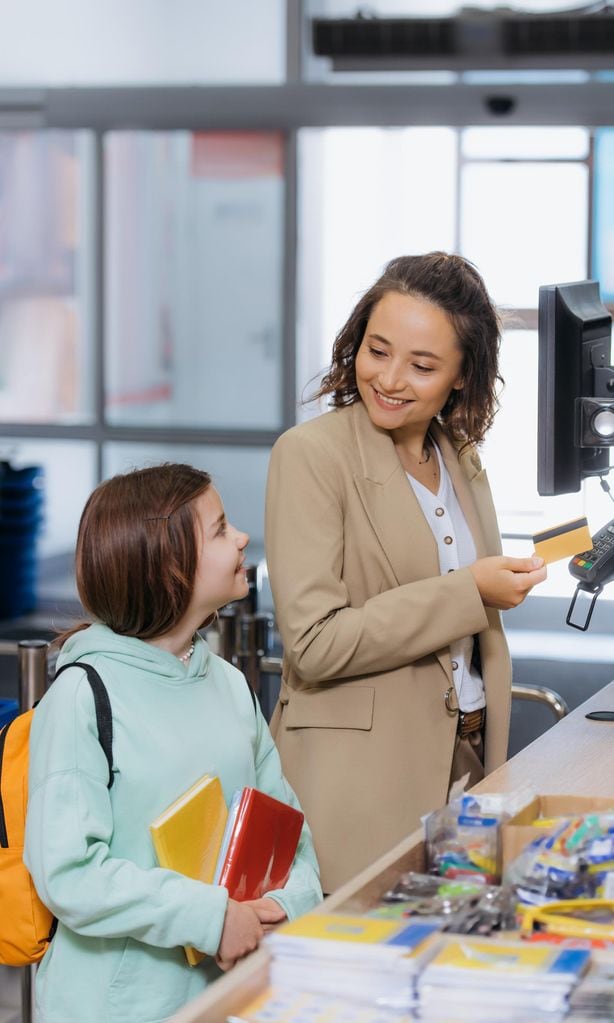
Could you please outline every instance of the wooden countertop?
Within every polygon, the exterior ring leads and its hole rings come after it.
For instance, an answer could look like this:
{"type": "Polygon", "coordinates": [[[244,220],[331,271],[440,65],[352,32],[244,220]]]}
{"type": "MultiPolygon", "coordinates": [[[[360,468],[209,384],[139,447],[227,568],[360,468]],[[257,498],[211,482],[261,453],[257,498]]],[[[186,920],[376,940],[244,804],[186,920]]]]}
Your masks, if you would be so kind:
{"type": "Polygon", "coordinates": [[[475,787],[476,792],[510,792],[532,783],[539,793],[605,796],[614,795],[614,722],[603,722],[587,720],[584,715],[591,710],[614,710],[614,681],[576,709],[475,787]]]}
{"type": "MultiPolygon", "coordinates": [[[[614,722],[587,721],[584,714],[593,710],[614,710],[614,681],[576,709],[475,787],[475,792],[510,792],[531,786],[536,793],[603,796],[614,796],[614,722]]],[[[268,983],[268,953],[260,948],[172,1018],[172,1023],[224,1023],[228,1014],[237,1012],[268,983]]],[[[423,838],[421,828],[405,839],[323,902],[320,910],[328,911],[342,907],[347,911],[367,909],[394,883],[401,871],[423,869],[423,838]]]]}

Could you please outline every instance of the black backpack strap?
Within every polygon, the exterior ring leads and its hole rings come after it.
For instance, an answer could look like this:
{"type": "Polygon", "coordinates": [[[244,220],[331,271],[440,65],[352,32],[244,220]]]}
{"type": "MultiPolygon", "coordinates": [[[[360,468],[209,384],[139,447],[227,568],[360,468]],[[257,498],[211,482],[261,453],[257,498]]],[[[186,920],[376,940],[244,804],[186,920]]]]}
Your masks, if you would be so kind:
{"type": "Polygon", "coordinates": [[[257,716],[257,709],[256,696],[254,691],[246,675],[244,675],[245,680],[252,700],[254,709],[254,712],[257,716]]]}
{"type": "Polygon", "coordinates": [[[106,788],[111,789],[114,782],[113,765],[113,730],[111,705],[107,690],[98,672],[89,663],[76,661],[64,665],[56,672],[55,679],[68,668],[75,667],[81,668],[86,672],[92,691],[94,699],[99,741],[105,755],[109,769],[109,780],[106,788]]]}

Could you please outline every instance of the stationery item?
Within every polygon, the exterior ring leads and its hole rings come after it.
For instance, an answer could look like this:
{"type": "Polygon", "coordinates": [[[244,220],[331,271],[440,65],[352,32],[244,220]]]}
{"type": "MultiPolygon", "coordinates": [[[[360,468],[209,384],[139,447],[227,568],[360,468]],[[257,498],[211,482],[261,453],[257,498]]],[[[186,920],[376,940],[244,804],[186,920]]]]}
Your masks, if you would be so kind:
{"type": "Polygon", "coordinates": [[[513,889],[487,885],[473,880],[450,880],[437,876],[409,872],[402,875],[393,888],[386,892],[377,906],[367,912],[367,916],[382,919],[396,919],[417,917],[438,921],[443,932],[488,935],[494,931],[516,928],[516,899],[513,889]]]}
{"type": "Polygon", "coordinates": [[[405,1012],[415,1004],[415,977],[422,963],[433,951],[439,936],[439,922],[428,920],[411,921],[378,919],[357,915],[310,913],[280,927],[264,939],[272,954],[271,973],[272,983],[281,987],[326,994],[392,1011],[405,1012]]]}
{"type": "Polygon", "coordinates": [[[606,1023],[614,1018],[614,964],[610,953],[596,953],[587,974],[578,985],[572,994],[570,1001],[572,1012],[570,1019],[587,1020],[594,1020],[598,1023],[606,1023]]]}
{"type": "Polygon", "coordinates": [[[500,876],[500,862],[499,845],[502,816],[501,808],[494,809],[490,806],[490,797],[485,797],[489,802],[481,806],[480,799],[466,794],[424,817],[427,864],[430,870],[450,879],[461,879],[490,884],[496,883],[500,876]]]}
{"type": "Polygon", "coordinates": [[[537,533],[533,537],[535,553],[549,563],[569,557],[592,548],[592,539],[586,517],[581,517],[537,533]]]}
{"type": "Polygon", "coordinates": [[[614,815],[610,813],[588,813],[580,815],[532,822],[531,832],[537,835],[509,865],[505,874],[506,883],[513,885],[520,903],[530,905],[541,905],[546,902],[598,898],[611,900],[614,896],[614,815]],[[548,825],[538,830],[537,823],[548,825]]]}
{"type": "Polygon", "coordinates": [[[227,888],[232,899],[242,901],[260,898],[268,892],[284,887],[288,879],[298,844],[304,820],[302,812],[254,788],[248,787],[241,790],[237,803],[233,797],[228,818],[228,828],[222,842],[221,866],[215,873],[214,882],[227,888]]]}
{"type": "Polygon", "coordinates": [[[243,791],[241,788],[234,792],[229,806],[224,831],[215,869],[213,884],[219,885],[221,873],[225,863],[230,840],[235,824],[238,810],[243,791]]]}
{"type": "Polygon", "coordinates": [[[541,1019],[544,1013],[563,1013],[568,1005],[568,995],[589,966],[591,953],[586,948],[570,948],[514,941],[505,942],[471,938],[447,940],[419,976],[418,987],[421,1009],[425,1015],[454,1009],[454,1019],[491,1020],[496,1016],[496,1020],[541,1019]]]}
{"type": "Polygon", "coordinates": [[[594,899],[578,898],[549,903],[541,906],[528,907],[523,910],[521,931],[530,935],[535,928],[555,935],[576,938],[600,939],[614,943],[614,901],[601,898],[594,899]]]}
{"type": "Polygon", "coordinates": [[[236,1014],[227,1017],[227,1023],[411,1023],[416,1017],[365,1005],[328,995],[278,988],[269,987],[236,1014]]]}
{"type": "MultiPolygon", "coordinates": [[[[217,776],[205,774],[150,824],[150,832],[159,865],[205,883],[212,883],[227,817],[227,810],[220,781],[217,776]]],[[[203,954],[192,948],[186,946],[186,956],[190,965],[195,965],[203,958],[203,954]]]]}

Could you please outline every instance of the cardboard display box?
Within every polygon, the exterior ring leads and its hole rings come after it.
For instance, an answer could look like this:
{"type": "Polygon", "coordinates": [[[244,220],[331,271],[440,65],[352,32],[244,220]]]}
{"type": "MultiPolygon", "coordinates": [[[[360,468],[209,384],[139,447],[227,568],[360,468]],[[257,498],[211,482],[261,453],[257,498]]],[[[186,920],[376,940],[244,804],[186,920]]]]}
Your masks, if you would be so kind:
{"type": "Polygon", "coordinates": [[[544,834],[544,829],[538,826],[534,826],[532,822],[538,818],[564,817],[599,812],[614,812],[614,797],[602,797],[559,795],[538,795],[501,827],[501,837],[502,869],[505,871],[509,865],[531,841],[544,834]]]}

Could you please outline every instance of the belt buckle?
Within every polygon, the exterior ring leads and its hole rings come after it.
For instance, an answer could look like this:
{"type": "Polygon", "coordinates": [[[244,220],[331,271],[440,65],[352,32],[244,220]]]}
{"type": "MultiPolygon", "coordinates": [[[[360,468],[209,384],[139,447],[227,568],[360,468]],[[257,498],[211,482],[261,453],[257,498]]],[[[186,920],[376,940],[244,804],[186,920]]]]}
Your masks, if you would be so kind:
{"type": "Polygon", "coordinates": [[[483,709],[478,709],[477,711],[467,712],[459,712],[457,731],[460,738],[465,738],[469,735],[481,729],[484,721],[483,709]],[[479,718],[476,719],[476,725],[470,728],[469,720],[479,713],[479,718]]]}

